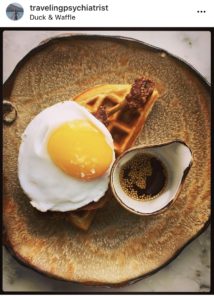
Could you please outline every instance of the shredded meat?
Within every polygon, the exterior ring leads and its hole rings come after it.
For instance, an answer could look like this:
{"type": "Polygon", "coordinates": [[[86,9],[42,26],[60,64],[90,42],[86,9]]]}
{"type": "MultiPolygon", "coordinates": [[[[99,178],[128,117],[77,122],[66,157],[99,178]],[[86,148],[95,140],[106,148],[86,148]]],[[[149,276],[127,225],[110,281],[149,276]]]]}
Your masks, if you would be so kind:
{"type": "Polygon", "coordinates": [[[97,119],[101,121],[103,124],[107,126],[109,124],[108,119],[107,111],[106,110],[105,106],[100,106],[97,111],[94,115],[97,119]]]}
{"type": "Polygon", "coordinates": [[[135,80],[134,84],[133,84],[129,94],[126,96],[126,100],[130,108],[139,108],[144,106],[149,97],[152,93],[154,89],[154,82],[151,81],[151,80],[143,78],[140,78],[135,80]]]}

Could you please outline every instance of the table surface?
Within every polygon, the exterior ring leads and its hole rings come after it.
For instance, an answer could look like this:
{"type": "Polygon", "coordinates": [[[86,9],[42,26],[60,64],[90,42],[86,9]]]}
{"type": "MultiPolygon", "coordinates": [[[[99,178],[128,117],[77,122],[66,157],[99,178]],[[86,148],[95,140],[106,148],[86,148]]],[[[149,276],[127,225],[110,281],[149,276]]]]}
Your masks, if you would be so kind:
{"type": "MultiPolygon", "coordinates": [[[[182,251],[176,259],[163,269],[155,274],[132,285],[120,288],[89,287],[74,283],[64,282],[49,278],[37,272],[22,265],[11,256],[6,249],[3,249],[3,287],[4,291],[36,292],[86,292],[94,293],[99,292],[197,292],[210,292],[210,226],[208,229],[182,251]]],[[[10,75],[19,60],[42,41],[56,35],[67,33],[71,33],[75,34],[80,33],[93,34],[112,35],[130,37],[138,39],[150,44],[164,49],[181,58],[189,63],[204,76],[204,78],[210,83],[211,73],[211,37],[210,32],[206,31],[103,31],[10,31],[4,31],[3,38],[3,80],[5,81],[10,75]]]]}

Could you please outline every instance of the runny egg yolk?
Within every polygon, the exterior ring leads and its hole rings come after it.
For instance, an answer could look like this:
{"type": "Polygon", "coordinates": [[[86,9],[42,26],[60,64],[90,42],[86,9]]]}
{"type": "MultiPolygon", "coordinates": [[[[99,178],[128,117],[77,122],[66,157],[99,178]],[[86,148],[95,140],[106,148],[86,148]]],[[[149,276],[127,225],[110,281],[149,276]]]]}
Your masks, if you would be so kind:
{"type": "Polygon", "coordinates": [[[69,122],[63,124],[53,131],[48,140],[47,149],[50,156],[55,165],[57,166],[67,174],[78,179],[90,180],[95,179],[103,175],[109,167],[113,158],[113,150],[109,144],[107,143],[105,135],[96,127],[88,121],[82,120],[77,120],[69,122]]]}

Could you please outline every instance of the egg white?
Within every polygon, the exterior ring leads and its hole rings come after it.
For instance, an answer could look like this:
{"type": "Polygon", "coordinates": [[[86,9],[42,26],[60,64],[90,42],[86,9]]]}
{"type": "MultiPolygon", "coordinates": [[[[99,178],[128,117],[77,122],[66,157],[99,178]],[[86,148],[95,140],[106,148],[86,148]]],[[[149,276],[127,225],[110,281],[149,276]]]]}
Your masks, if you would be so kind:
{"type": "Polygon", "coordinates": [[[75,210],[93,201],[98,201],[105,193],[108,188],[110,170],[114,160],[115,156],[113,149],[113,140],[111,135],[107,128],[89,112],[83,107],[72,101],[64,101],[47,108],[40,113],[29,123],[22,136],[22,141],[20,147],[18,159],[18,175],[21,186],[30,199],[32,206],[45,213],[47,210],[56,211],[62,211],[62,212],[75,210]],[[107,142],[112,149],[112,164],[103,176],[90,181],[79,180],[68,175],[55,165],[48,154],[47,147],[48,139],[53,130],[66,122],[75,120],[87,120],[91,122],[102,132],[105,137],[107,142]]]}

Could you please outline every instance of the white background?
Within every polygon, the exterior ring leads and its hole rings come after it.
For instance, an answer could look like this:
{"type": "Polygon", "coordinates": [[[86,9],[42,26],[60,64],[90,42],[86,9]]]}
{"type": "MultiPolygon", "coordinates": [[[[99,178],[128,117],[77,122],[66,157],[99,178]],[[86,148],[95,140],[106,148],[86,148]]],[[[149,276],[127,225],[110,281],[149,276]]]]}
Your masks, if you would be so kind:
{"type": "MultiPolygon", "coordinates": [[[[214,25],[213,10],[213,0],[160,0],[148,1],[144,0],[118,1],[112,0],[65,0],[61,1],[57,0],[0,0],[0,26],[3,27],[72,27],[211,27],[214,25]],[[32,5],[47,5],[51,4],[58,5],[79,5],[83,4],[96,5],[100,4],[105,5],[109,5],[109,12],[77,12],[75,21],[30,21],[29,16],[30,12],[29,7],[30,3],[32,5]],[[15,2],[17,2],[23,6],[25,12],[22,19],[15,21],[8,19],[5,12],[8,5],[15,2]],[[198,10],[205,10],[207,13],[197,13],[198,10]]],[[[50,11],[45,13],[49,15],[50,11]]]]}

